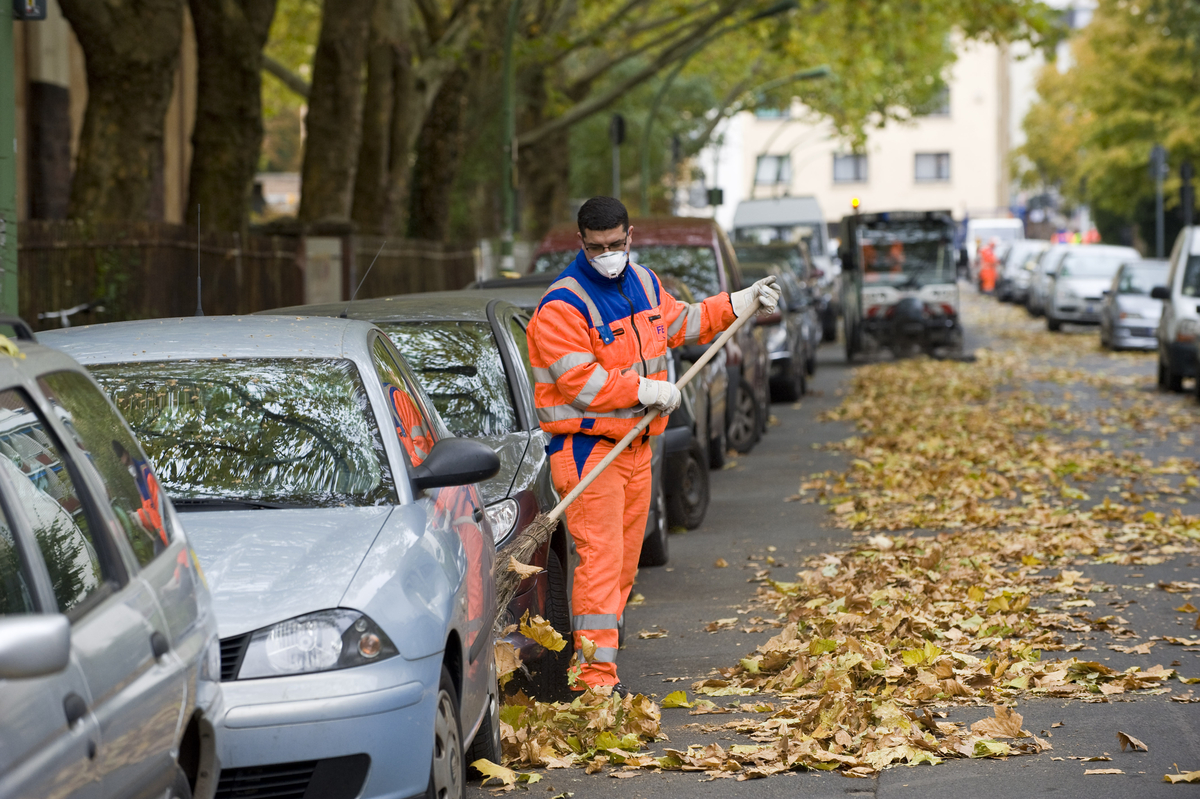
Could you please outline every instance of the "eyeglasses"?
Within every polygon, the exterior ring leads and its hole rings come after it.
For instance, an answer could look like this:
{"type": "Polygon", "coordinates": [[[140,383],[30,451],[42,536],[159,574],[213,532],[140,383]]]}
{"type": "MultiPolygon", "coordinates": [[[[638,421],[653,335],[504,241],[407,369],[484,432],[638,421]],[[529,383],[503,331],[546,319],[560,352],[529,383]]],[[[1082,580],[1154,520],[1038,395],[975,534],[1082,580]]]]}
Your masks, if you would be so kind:
{"type": "Polygon", "coordinates": [[[623,249],[628,240],[628,233],[621,239],[607,244],[591,242],[585,242],[583,246],[586,253],[597,255],[609,251],[619,251],[623,249]]]}

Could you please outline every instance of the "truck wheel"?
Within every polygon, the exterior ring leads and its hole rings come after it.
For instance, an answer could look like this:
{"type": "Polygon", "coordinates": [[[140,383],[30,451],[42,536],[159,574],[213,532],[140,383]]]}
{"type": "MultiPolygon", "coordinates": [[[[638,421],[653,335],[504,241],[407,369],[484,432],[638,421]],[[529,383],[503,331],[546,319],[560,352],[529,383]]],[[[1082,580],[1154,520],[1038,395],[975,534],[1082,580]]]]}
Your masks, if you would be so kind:
{"type": "Polygon", "coordinates": [[[689,450],[677,456],[680,462],[676,464],[676,468],[668,470],[669,481],[666,499],[668,520],[672,527],[681,526],[687,529],[694,529],[702,523],[709,503],[710,494],[708,470],[703,449],[698,442],[693,441],[689,450]]]}

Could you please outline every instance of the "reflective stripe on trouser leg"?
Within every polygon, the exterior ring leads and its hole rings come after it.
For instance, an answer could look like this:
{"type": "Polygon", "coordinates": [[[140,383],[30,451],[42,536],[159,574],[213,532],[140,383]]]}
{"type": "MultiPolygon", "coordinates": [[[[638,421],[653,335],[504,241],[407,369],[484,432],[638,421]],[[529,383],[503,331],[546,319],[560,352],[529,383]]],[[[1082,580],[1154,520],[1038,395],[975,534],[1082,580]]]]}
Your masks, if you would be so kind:
{"type": "MultiPolygon", "coordinates": [[[[636,572],[649,504],[650,472],[650,447],[637,445],[621,454],[567,509],[567,526],[575,541],[580,561],[575,571],[572,595],[572,612],[577,652],[584,636],[598,647],[594,661],[582,664],[580,678],[590,687],[613,685],[618,681],[615,659],[618,645],[617,620],[622,612],[636,572]]],[[[551,455],[551,470],[556,489],[565,496],[581,478],[574,459],[575,436],[568,436],[562,450],[551,455]]],[[[601,440],[597,442],[584,463],[582,474],[586,475],[612,450],[612,442],[601,440]]]]}

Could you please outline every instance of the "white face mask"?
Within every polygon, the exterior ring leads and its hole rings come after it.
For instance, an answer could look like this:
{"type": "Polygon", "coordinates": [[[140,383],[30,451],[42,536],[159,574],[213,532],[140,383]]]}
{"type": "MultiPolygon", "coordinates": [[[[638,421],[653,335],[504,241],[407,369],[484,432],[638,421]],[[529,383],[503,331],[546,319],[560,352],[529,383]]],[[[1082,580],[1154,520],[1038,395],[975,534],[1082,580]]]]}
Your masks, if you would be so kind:
{"type": "Polygon", "coordinates": [[[627,253],[623,250],[618,251],[609,251],[601,254],[590,260],[590,263],[596,270],[601,275],[611,279],[618,277],[624,270],[627,260],[627,253]]]}

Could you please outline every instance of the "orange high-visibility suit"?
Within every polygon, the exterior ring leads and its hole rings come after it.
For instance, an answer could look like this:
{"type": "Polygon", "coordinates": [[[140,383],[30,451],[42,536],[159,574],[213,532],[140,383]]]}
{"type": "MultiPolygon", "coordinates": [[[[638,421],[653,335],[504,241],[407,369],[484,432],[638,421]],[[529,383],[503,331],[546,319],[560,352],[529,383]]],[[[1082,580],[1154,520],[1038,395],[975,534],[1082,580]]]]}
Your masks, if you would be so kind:
{"type": "MultiPolygon", "coordinates": [[[[632,263],[615,279],[601,276],[581,253],[549,288],[528,326],[529,354],[535,377],[535,407],[542,429],[553,435],[549,447],[552,475],[557,492],[565,496],[646,413],[638,398],[639,376],[660,380],[667,379],[668,346],[708,342],[736,319],[729,294],[720,294],[694,304],[681,303],[664,291],[652,271],[632,263]]],[[[571,604],[577,653],[585,636],[598,646],[592,662],[583,664],[580,678],[590,688],[617,684],[618,624],[636,573],[649,507],[651,485],[649,435],[661,434],[668,420],[662,416],[566,509],[567,524],[581,558],[575,573],[571,604]]]]}
{"type": "Polygon", "coordinates": [[[994,289],[997,276],[997,262],[994,245],[991,243],[980,249],[980,255],[981,265],[979,274],[981,290],[986,293],[992,293],[994,289]]]}

